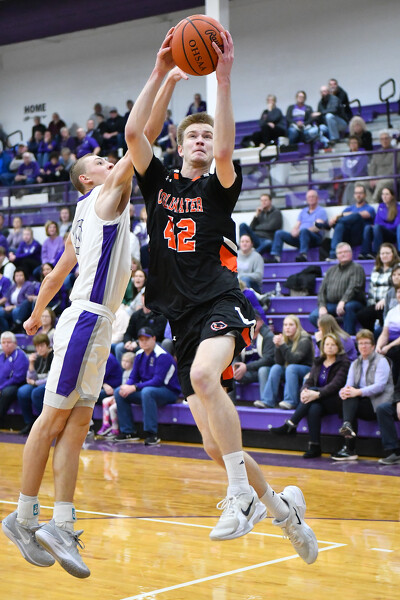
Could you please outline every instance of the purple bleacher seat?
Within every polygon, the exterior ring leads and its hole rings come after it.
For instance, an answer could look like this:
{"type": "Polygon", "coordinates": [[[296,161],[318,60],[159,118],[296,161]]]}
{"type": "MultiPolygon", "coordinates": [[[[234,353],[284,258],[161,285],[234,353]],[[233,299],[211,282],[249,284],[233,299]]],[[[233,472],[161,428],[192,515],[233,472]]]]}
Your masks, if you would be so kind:
{"type": "Polygon", "coordinates": [[[272,298],[270,306],[267,313],[273,315],[274,313],[287,314],[294,313],[292,314],[303,313],[307,314],[313,311],[317,306],[317,296],[278,296],[272,298]]]}
{"type": "MultiPolygon", "coordinates": [[[[281,263],[264,263],[264,278],[273,279],[277,279],[282,278],[286,279],[289,275],[298,273],[307,266],[314,265],[319,265],[324,275],[328,269],[338,263],[334,262],[319,261],[303,263],[289,262],[284,262],[283,259],[281,263]]],[[[360,263],[363,267],[367,277],[370,275],[374,267],[374,260],[369,260],[360,263]]],[[[293,261],[299,250],[290,251],[289,249],[288,253],[291,253],[293,261]]],[[[357,255],[355,251],[353,255],[357,255]]]]}

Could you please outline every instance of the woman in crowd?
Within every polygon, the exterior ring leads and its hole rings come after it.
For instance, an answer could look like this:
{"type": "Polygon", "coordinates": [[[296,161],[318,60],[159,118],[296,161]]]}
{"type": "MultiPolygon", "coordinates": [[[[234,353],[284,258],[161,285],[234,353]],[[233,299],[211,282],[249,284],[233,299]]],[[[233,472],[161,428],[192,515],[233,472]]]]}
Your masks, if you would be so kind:
{"type": "Polygon", "coordinates": [[[267,108],[262,113],[259,124],[260,130],[255,132],[251,137],[253,145],[258,146],[263,145],[267,146],[272,142],[277,142],[278,138],[287,134],[284,115],[283,115],[281,110],[276,106],[277,99],[275,95],[269,94],[267,97],[267,108]]]}
{"type": "Polygon", "coordinates": [[[21,217],[13,217],[13,225],[12,229],[9,233],[7,239],[9,250],[15,252],[21,242],[22,242],[23,238],[22,220],[21,217]]]}
{"type": "Polygon", "coordinates": [[[144,295],[146,282],[147,277],[145,272],[141,269],[137,269],[132,279],[133,283],[133,299],[129,306],[127,310],[129,315],[131,315],[137,310],[142,307],[143,303],[142,296],[144,295]]]}
{"type": "Polygon", "coordinates": [[[367,306],[361,309],[357,314],[357,318],[362,327],[374,332],[375,322],[378,319],[381,327],[383,324],[383,315],[385,303],[385,298],[389,290],[391,283],[391,276],[393,267],[400,261],[396,248],[390,243],[383,243],[379,249],[379,253],[375,261],[375,265],[371,275],[367,302],[367,306]]]}
{"type": "Polygon", "coordinates": [[[366,124],[363,118],[359,116],[354,116],[349,123],[349,135],[357,137],[359,141],[359,146],[366,151],[370,151],[373,150],[372,140],[372,136],[371,132],[367,130],[366,124]]]}
{"type": "Polygon", "coordinates": [[[357,356],[357,351],[353,340],[351,336],[341,328],[335,318],[329,314],[321,315],[318,320],[318,329],[313,336],[314,354],[317,358],[320,354],[320,344],[322,339],[327,335],[332,333],[339,338],[350,361],[354,360],[357,356]]]}
{"type": "Polygon", "coordinates": [[[72,223],[70,211],[70,207],[65,206],[60,209],[59,216],[60,220],[58,224],[59,230],[59,235],[62,237],[71,230],[72,223]]]}
{"type": "Polygon", "coordinates": [[[376,348],[377,352],[386,356],[391,359],[394,385],[396,384],[400,370],[400,287],[397,287],[396,292],[397,305],[388,312],[384,322],[383,330],[377,341],[376,348]]]}
{"type": "Polygon", "coordinates": [[[45,334],[48,336],[51,347],[53,344],[53,339],[55,331],[56,320],[57,318],[55,313],[50,307],[46,307],[43,312],[41,318],[41,326],[38,331],[38,333],[45,334]]]}
{"type": "Polygon", "coordinates": [[[274,336],[272,341],[275,345],[275,363],[270,370],[267,382],[261,395],[261,399],[254,402],[254,406],[261,408],[273,408],[277,405],[279,398],[279,388],[281,379],[285,379],[283,400],[279,403],[279,407],[289,410],[295,409],[299,401],[299,391],[305,376],[309,373],[313,358],[313,346],[309,334],[302,328],[299,318],[295,315],[288,315],[283,321],[283,332],[274,336]]]}
{"type": "Polygon", "coordinates": [[[47,237],[42,246],[41,260],[42,264],[47,262],[55,266],[56,258],[59,253],[63,251],[64,247],[64,242],[63,238],[59,235],[59,231],[58,224],[54,221],[47,221],[45,225],[45,232],[47,237]]]}
{"type": "Polygon", "coordinates": [[[14,330],[22,328],[22,324],[30,315],[32,304],[32,297],[34,293],[34,284],[26,280],[24,269],[19,268],[14,271],[13,283],[6,293],[6,301],[4,307],[0,307],[0,328],[1,332],[5,331],[11,328],[14,330]]]}
{"type": "Polygon", "coordinates": [[[33,236],[33,231],[31,227],[24,227],[22,233],[22,240],[15,251],[16,252],[10,251],[9,256],[9,260],[17,267],[23,268],[27,276],[30,277],[35,269],[41,265],[41,245],[33,236]]]}
{"type": "Polygon", "coordinates": [[[383,187],[381,195],[382,202],[379,205],[375,216],[374,225],[369,225],[365,226],[363,234],[363,240],[361,248],[361,253],[358,257],[359,261],[376,257],[383,242],[388,242],[399,247],[400,241],[400,207],[396,200],[393,190],[388,187],[383,187]]]}
{"type": "Polygon", "coordinates": [[[322,353],[315,358],[309,375],[301,390],[300,397],[300,402],[291,418],[278,428],[271,428],[272,432],[280,435],[285,434],[294,434],[299,423],[303,418],[307,417],[310,438],[309,448],[303,456],[303,458],[309,459],[321,456],[321,417],[326,414],[341,414],[342,402],[338,392],[345,384],[350,365],[350,361],[345,351],[340,337],[334,333],[328,333],[321,341],[322,353]]]}
{"type": "Polygon", "coordinates": [[[385,297],[385,301],[383,313],[383,319],[385,319],[389,310],[393,308],[397,305],[397,301],[396,294],[397,287],[400,287],[400,263],[393,267],[390,280],[390,286],[388,291],[385,297]]]}

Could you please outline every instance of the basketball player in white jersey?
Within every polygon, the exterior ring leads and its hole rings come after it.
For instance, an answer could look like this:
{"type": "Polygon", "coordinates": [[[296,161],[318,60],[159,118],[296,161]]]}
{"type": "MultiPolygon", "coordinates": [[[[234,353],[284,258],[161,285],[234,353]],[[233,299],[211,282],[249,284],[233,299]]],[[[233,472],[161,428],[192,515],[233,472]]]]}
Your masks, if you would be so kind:
{"type": "Polygon", "coordinates": [[[65,278],[78,261],[79,273],[71,295],[72,305],[64,311],[58,323],[54,339],[54,357],[46,387],[43,411],[34,424],[24,449],[21,491],[17,509],[3,520],[2,527],[4,532],[17,546],[26,560],[37,566],[51,566],[57,560],[66,571],[79,578],[89,577],[90,571],[82,560],[77,548],[81,531],[74,532],[75,512],[73,500],[78,470],[80,450],[87,434],[94,405],[100,393],[111,342],[111,326],[122,300],[131,272],[129,245],[129,204],[133,170],[128,154],[115,165],[94,154],[80,158],[72,169],[71,178],[73,184],[83,195],[79,198],[71,233],[66,243],[65,251],[53,271],[44,279],[32,315],[24,324],[27,333],[33,336],[41,325],[42,312],[60,288],[65,278]],[[39,526],[38,519],[40,508],[38,496],[51,445],[55,439],[53,470],[55,493],[54,517],[48,524],[39,526]]]}

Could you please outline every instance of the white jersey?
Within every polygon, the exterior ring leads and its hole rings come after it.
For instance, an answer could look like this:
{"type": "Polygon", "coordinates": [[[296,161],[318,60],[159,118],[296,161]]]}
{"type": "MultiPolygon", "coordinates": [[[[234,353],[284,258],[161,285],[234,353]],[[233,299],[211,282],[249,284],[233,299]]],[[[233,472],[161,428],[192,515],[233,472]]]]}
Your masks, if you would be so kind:
{"type": "Polygon", "coordinates": [[[98,186],[78,200],[76,211],[71,230],[71,240],[74,246],[79,266],[79,274],[75,282],[70,298],[72,302],[89,303],[93,311],[102,314],[102,306],[115,314],[122,301],[131,275],[130,242],[129,235],[130,231],[129,202],[122,215],[112,221],[105,221],[98,217],[95,211],[95,203],[103,186],[98,186]]]}

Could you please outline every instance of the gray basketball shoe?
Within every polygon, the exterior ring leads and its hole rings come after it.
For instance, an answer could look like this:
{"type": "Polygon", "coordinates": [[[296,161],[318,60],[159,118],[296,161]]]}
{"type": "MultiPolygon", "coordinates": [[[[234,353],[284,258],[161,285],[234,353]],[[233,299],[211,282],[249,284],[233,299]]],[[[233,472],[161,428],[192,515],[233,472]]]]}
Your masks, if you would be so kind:
{"type": "Polygon", "coordinates": [[[83,530],[70,532],[57,527],[53,519],[36,532],[36,538],[40,545],[48,551],[68,573],[78,578],[85,578],[90,576],[90,571],[83,561],[76,546],[85,548],[79,537],[83,532],[83,530]]]}
{"type": "Polygon", "coordinates": [[[301,490],[295,486],[286,486],[280,495],[289,508],[289,515],[284,521],[273,520],[274,525],[281,527],[285,537],[289,539],[299,556],[308,564],[312,564],[318,558],[318,545],[316,537],[312,529],[305,523],[304,518],[306,507],[305,499],[301,490]]]}
{"type": "Polygon", "coordinates": [[[54,558],[38,543],[35,537],[35,531],[36,531],[43,526],[38,526],[31,528],[20,524],[17,520],[17,511],[14,511],[2,520],[2,529],[5,534],[18,548],[25,559],[30,563],[36,566],[43,567],[51,567],[55,562],[54,558]]]}

